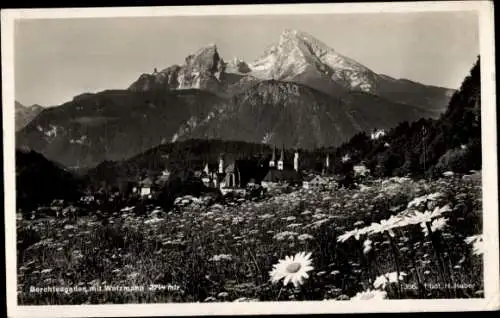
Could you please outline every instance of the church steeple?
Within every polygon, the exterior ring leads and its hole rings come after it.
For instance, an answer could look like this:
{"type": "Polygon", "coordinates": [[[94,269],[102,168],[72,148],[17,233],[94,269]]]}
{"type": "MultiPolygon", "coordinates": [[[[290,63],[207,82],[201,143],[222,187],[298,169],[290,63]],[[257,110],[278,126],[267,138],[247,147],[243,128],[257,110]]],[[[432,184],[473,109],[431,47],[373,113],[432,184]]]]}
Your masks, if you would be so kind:
{"type": "Polygon", "coordinates": [[[272,157],[269,163],[269,167],[275,167],[276,161],[276,148],[275,146],[272,153],[272,157]]]}
{"type": "Polygon", "coordinates": [[[224,161],[223,156],[224,155],[220,154],[219,159],[219,164],[218,171],[220,174],[224,173],[224,161]]]}
{"type": "Polygon", "coordinates": [[[278,170],[283,170],[284,166],[284,145],[281,150],[280,158],[278,162],[278,170]]]}
{"type": "Polygon", "coordinates": [[[298,172],[299,170],[299,154],[297,150],[296,149],[294,156],[294,170],[298,172]]]}
{"type": "Polygon", "coordinates": [[[323,169],[323,174],[327,174],[329,172],[330,162],[330,157],[328,153],[327,152],[325,159],[323,169]]]}

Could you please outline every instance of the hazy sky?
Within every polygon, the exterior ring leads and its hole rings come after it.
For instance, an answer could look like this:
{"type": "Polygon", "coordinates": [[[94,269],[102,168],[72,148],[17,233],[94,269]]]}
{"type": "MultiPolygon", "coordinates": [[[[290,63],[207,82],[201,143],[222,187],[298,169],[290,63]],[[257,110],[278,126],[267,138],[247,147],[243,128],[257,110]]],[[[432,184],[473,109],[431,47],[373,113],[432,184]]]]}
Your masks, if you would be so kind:
{"type": "Polygon", "coordinates": [[[44,20],[18,20],[15,26],[15,89],[16,99],[27,106],[35,103],[45,106],[59,105],[84,92],[96,92],[106,89],[125,89],[143,73],[151,73],[156,66],[160,70],[173,64],[182,64],[186,56],[203,46],[212,43],[216,44],[222,57],[227,61],[237,56],[249,62],[254,60],[270,45],[277,41],[284,28],[297,29],[309,33],[344,55],[354,59],[376,72],[438,86],[457,88],[472,66],[479,52],[479,36],[477,14],[473,12],[438,12],[432,13],[400,13],[258,16],[223,16],[128,18],[99,18],[44,20]]]}

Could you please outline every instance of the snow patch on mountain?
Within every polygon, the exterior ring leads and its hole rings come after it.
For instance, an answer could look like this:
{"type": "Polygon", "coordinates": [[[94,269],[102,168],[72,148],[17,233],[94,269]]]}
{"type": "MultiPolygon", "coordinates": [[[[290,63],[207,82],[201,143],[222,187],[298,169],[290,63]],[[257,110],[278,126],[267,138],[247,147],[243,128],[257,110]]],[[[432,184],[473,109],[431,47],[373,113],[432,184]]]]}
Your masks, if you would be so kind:
{"type": "Polygon", "coordinates": [[[258,78],[264,79],[287,80],[297,76],[306,71],[309,66],[326,75],[336,82],[349,89],[356,89],[367,92],[372,92],[376,86],[376,74],[361,64],[338,53],[324,43],[316,39],[307,33],[294,30],[285,30],[282,34],[278,43],[266,50],[265,54],[249,65],[252,75],[258,78]]]}

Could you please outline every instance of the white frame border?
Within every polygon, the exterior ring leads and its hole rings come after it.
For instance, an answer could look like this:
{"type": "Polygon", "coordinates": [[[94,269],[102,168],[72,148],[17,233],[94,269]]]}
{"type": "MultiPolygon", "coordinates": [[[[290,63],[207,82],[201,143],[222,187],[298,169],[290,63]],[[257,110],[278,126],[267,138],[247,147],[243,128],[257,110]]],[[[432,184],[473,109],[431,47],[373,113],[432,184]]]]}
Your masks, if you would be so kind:
{"type": "Polygon", "coordinates": [[[81,317],[140,316],[145,314],[149,316],[167,315],[171,316],[214,315],[295,314],[354,313],[382,312],[447,311],[465,311],[494,310],[500,307],[499,257],[498,242],[498,197],[496,135],[496,114],[494,24],[493,1],[440,1],[432,2],[304,4],[270,5],[257,5],[162,7],[86,8],[37,9],[9,9],[1,11],[2,47],[3,134],[5,221],[7,304],[8,316],[17,317],[81,317]],[[213,15],[271,15],[363,13],[430,12],[428,11],[478,11],[479,20],[481,68],[482,114],[483,184],[483,229],[486,251],[484,257],[485,299],[415,300],[402,300],[370,301],[368,306],[360,306],[358,302],[350,301],[285,302],[270,302],[248,303],[197,303],[105,305],[33,306],[17,306],[16,281],[17,277],[16,262],[15,187],[14,169],[15,165],[14,116],[14,48],[13,44],[14,20],[19,19],[42,19],[59,18],[192,16],[213,15]]]}

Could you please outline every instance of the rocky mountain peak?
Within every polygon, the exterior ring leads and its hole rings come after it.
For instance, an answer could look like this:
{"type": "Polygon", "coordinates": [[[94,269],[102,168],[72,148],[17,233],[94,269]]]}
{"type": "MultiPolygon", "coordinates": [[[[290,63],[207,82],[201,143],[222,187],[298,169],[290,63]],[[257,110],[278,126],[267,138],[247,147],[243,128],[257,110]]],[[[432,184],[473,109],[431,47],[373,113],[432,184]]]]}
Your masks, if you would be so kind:
{"type": "Polygon", "coordinates": [[[214,72],[222,71],[223,61],[218,52],[216,44],[210,44],[204,47],[203,47],[193,54],[191,54],[185,59],[186,63],[186,66],[195,68],[201,72],[205,72],[206,71],[216,73],[214,72]]]}
{"type": "Polygon", "coordinates": [[[372,93],[377,87],[377,78],[376,74],[361,64],[340,54],[320,40],[305,32],[292,29],[285,29],[280,36],[279,41],[269,48],[263,55],[250,65],[253,74],[256,78],[296,81],[302,82],[303,77],[308,81],[313,78],[323,81],[322,87],[326,87],[339,85],[349,90],[359,90],[372,93]]]}
{"type": "Polygon", "coordinates": [[[320,54],[324,51],[333,51],[335,50],[328,46],[311,35],[305,32],[293,29],[285,29],[280,36],[279,44],[282,45],[286,43],[293,42],[303,44],[307,46],[311,53],[316,55],[320,54]]]}
{"type": "Polygon", "coordinates": [[[436,107],[440,112],[450,96],[443,94],[443,90],[436,88],[434,96],[428,99],[419,91],[422,85],[394,79],[376,73],[355,60],[341,54],[307,32],[289,28],[283,30],[276,42],[269,46],[260,57],[249,63],[239,58],[233,58],[226,63],[223,59],[216,44],[211,43],[202,47],[195,52],[187,56],[183,65],[173,65],[161,71],[143,75],[131,85],[129,89],[143,91],[154,89],[200,89],[209,91],[218,95],[227,97],[243,91],[259,81],[268,80],[274,80],[299,83],[333,96],[343,95],[351,91],[359,91],[381,96],[401,103],[424,105],[428,107],[436,107]]]}
{"type": "Polygon", "coordinates": [[[234,57],[233,59],[229,61],[226,65],[226,72],[231,73],[239,73],[244,74],[250,72],[251,70],[246,62],[242,59],[238,57],[234,57]]]}
{"type": "Polygon", "coordinates": [[[201,48],[194,53],[187,56],[184,65],[173,65],[159,72],[155,72],[152,74],[142,74],[139,79],[128,88],[134,91],[147,91],[155,88],[176,89],[207,89],[211,91],[217,91],[221,78],[224,73],[226,64],[221,57],[215,44],[210,44],[201,48]]]}

